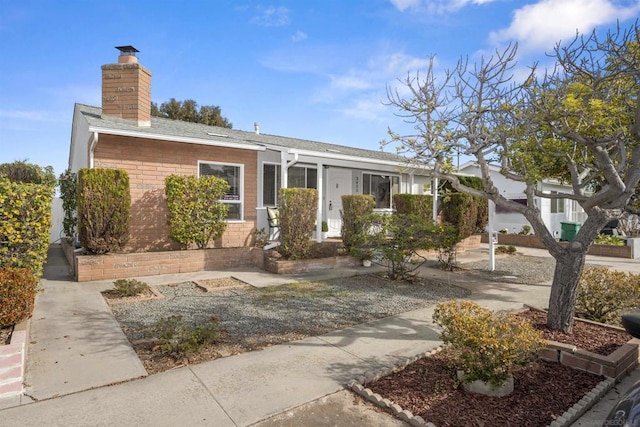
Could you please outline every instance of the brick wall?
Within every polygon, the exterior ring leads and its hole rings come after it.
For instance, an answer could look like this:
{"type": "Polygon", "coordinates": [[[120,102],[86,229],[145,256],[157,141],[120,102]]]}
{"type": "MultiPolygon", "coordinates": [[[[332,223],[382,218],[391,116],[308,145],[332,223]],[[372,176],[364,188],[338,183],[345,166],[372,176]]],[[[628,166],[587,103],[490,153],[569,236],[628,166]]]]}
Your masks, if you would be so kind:
{"type": "Polygon", "coordinates": [[[0,346],[0,399],[2,398],[21,394],[23,390],[23,385],[25,369],[26,353],[27,349],[26,344],[28,337],[29,321],[28,318],[15,326],[12,334],[10,343],[7,345],[0,346]]]}
{"type": "MultiPolygon", "coordinates": [[[[508,245],[541,249],[547,249],[542,242],[537,236],[533,235],[503,234],[498,233],[498,245],[508,245]]],[[[628,246],[598,245],[594,244],[589,249],[588,254],[591,255],[612,257],[627,258],[632,259],[634,256],[632,252],[632,248],[628,246]]],[[[488,237],[486,233],[482,235],[482,243],[488,243],[488,237]]],[[[560,242],[561,245],[568,245],[568,242],[560,242]]]]}
{"type": "Polygon", "coordinates": [[[171,250],[179,249],[179,245],[169,239],[169,228],[167,222],[167,212],[164,191],[164,178],[170,174],[186,175],[197,175],[198,161],[244,164],[244,222],[230,222],[223,236],[209,246],[220,248],[250,246],[253,231],[256,226],[257,180],[257,152],[231,148],[207,146],[101,134],[94,155],[94,166],[98,168],[117,168],[126,170],[129,175],[131,191],[131,210],[130,239],[125,251],[131,252],[171,250]]]}
{"type": "Polygon", "coordinates": [[[244,266],[262,265],[263,249],[254,247],[193,250],[97,255],[76,255],[74,263],[75,278],[78,282],[148,276],[225,269],[244,266]]]}

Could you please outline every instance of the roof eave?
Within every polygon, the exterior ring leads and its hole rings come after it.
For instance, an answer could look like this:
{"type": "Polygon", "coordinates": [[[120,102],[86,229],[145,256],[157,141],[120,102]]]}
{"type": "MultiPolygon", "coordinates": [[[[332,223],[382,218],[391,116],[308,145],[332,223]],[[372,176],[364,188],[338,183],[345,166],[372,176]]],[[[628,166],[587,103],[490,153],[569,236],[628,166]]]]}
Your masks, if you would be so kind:
{"type": "Polygon", "coordinates": [[[229,141],[210,140],[206,139],[195,138],[175,136],[163,134],[157,134],[146,132],[139,132],[128,130],[108,128],[97,126],[90,126],[89,129],[92,132],[96,132],[102,134],[150,139],[156,140],[176,142],[223,147],[230,148],[235,148],[256,151],[265,151],[267,148],[251,143],[245,143],[229,141]]]}

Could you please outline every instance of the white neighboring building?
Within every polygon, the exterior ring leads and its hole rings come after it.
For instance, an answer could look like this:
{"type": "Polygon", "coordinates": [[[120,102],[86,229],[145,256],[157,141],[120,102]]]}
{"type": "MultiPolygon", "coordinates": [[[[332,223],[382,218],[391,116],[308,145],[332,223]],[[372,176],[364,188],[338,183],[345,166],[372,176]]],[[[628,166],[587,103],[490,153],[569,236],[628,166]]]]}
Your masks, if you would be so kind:
{"type": "MultiPolygon", "coordinates": [[[[577,202],[567,199],[552,199],[536,197],[536,204],[540,210],[543,221],[554,236],[561,237],[561,222],[576,222],[582,224],[586,219],[586,214],[582,208],[577,202]]],[[[505,198],[526,204],[525,185],[520,182],[509,179],[502,175],[498,167],[490,166],[491,178],[494,184],[505,198]]],[[[524,225],[530,225],[524,216],[518,213],[508,211],[496,205],[495,218],[495,231],[507,229],[509,233],[519,233],[524,225]]],[[[540,188],[544,193],[561,192],[566,193],[572,191],[569,187],[554,181],[540,181],[540,188]]],[[[468,162],[460,166],[459,173],[464,175],[481,176],[479,166],[474,162],[468,162]]]]}

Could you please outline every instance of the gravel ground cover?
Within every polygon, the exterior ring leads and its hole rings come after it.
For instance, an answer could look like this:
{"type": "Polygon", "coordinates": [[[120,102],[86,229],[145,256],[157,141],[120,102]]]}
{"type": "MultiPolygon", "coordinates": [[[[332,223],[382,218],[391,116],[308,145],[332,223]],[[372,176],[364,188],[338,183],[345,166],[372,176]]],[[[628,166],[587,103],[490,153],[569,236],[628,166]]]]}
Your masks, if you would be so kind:
{"type": "Polygon", "coordinates": [[[413,310],[453,298],[462,298],[469,295],[468,291],[456,286],[426,280],[410,283],[390,281],[373,274],[318,282],[299,283],[259,289],[248,286],[234,286],[214,292],[207,292],[193,282],[186,282],[156,287],[165,298],[136,302],[111,304],[112,311],[147,369],[152,372],[168,369],[178,364],[194,363],[310,336],[318,335],[357,324],[413,310]],[[187,360],[173,361],[153,353],[153,343],[145,333],[157,320],[179,314],[183,319],[195,324],[203,323],[213,318],[219,321],[222,337],[221,344],[205,350],[187,360]]]}
{"type": "Polygon", "coordinates": [[[459,274],[467,274],[475,277],[498,282],[525,284],[535,284],[552,281],[556,264],[554,259],[550,257],[543,258],[520,255],[505,255],[503,256],[497,256],[495,260],[495,271],[489,271],[488,266],[488,260],[466,263],[457,270],[459,274]]]}

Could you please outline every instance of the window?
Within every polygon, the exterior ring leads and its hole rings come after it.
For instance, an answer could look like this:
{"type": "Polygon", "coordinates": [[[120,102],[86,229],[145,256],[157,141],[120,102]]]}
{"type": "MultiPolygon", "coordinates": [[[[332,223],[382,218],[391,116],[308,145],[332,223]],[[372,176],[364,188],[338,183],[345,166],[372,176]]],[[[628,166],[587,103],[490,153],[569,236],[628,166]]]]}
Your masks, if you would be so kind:
{"type": "Polygon", "coordinates": [[[281,184],[280,165],[272,164],[263,164],[263,206],[277,206],[277,197],[281,184]]]}
{"type": "Polygon", "coordinates": [[[375,197],[375,209],[391,209],[392,195],[399,193],[399,176],[377,175],[363,173],[363,194],[369,194],[375,197]]]}
{"type": "Polygon", "coordinates": [[[317,171],[315,168],[299,167],[291,167],[288,171],[288,188],[317,188],[317,171]]]}
{"type": "Polygon", "coordinates": [[[228,220],[243,220],[243,184],[242,180],[243,172],[243,165],[199,162],[199,176],[215,176],[226,180],[229,184],[230,188],[226,195],[220,201],[229,205],[228,220]]]}
{"type": "MultiPolygon", "coordinates": [[[[263,164],[263,206],[276,206],[278,192],[281,187],[281,166],[278,164],[263,164]]],[[[317,188],[317,170],[313,168],[295,166],[288,169],[288,175],[287,180],[289,188],[317,188]]]]}
{"type": "MultiPolygon", "coordinates": [[[[551,213],[564,213],[565,211],[565,199],[561,198],[552,198],[551,200],[550,198],[551,206],[551,213]]],[[[558,192],[552,190],[551,194],[558,194],[558,192]]]]}

